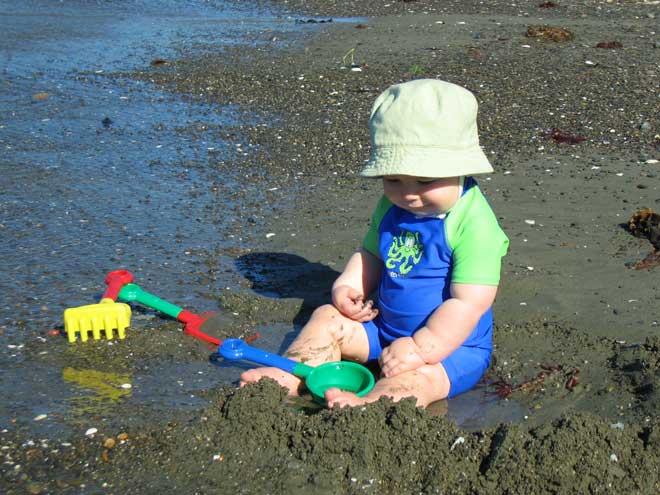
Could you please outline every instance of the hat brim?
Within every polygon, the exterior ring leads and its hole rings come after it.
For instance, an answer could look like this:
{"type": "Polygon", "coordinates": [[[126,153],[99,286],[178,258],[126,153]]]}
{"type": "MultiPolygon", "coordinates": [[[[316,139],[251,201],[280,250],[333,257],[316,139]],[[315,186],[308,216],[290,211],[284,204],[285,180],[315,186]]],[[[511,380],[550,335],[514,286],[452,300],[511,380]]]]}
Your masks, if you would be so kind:
{"type": "Polygon", "coordinates": [[[480,147],[458,150],[451,150],[423,147],[388,146],[373,149],[370,160],[359,174],[364,177],[380,177],[390,175],[403,175],[438,178],[475,175],[479,174],[492,173],[493,169],[486,156],[480,147]]]}

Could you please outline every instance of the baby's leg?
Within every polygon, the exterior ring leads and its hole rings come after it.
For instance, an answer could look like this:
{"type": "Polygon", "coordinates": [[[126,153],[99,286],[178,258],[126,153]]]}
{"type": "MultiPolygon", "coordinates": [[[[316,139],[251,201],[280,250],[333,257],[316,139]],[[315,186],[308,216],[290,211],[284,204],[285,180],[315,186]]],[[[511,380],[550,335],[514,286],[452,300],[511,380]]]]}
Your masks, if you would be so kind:
{"type": "MultiPolygon", "coordinates": [[[[368,359],[369,344],[363,325],[344,316],[332,305],[325,305],[316,309],[310,319],[284,354],[291,359],[314,366],[327,362],[345,359],[364,362],[368,359]]],[[[242,372],[240,385],[243,386],[250,382],[255,382],[265,377],[271,378],[288,389],[291,395],[297,395],[301,384],[300,379],[277,368],[261,367],[242,372]]]]}
{"type": "Polygon", "coordinates": [[[353,406],[376,401],[383,396],[389,397],[396,402],[409,397],[416,397],[418,406],[425,407],[431,403],[448,397],[450,389],[450,382],[447,374],[441,363],[436,365],[425,365],[413,371],[405,372],[393,377],[378,380],[373,390],[361,398],[354,393],[342,391],[337,388],[327,390],[325,396],[329,409],[338,404],[341,407],[348,405],[353,406]]]}

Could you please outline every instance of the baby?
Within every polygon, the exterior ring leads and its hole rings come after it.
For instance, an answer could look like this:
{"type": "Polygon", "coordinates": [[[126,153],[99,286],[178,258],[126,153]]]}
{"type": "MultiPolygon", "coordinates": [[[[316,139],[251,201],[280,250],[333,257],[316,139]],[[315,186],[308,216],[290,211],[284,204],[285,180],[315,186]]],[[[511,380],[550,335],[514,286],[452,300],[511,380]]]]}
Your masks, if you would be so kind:
{"type": "MultiPolygon", "coordinates": [[[[476,117],[478,105],[472,93],[462,87],[440,80],[422,79],[391,86],[376,99],[370,117],[372,156],[360,175],[383,180],[383,194],[376,207],[361,249],[354,253],[332,287],[332,304],[318,307],[285,354],[289,357],[313,366],[329,361],[348,360],[364,363],[377,360],[382,373],[372,391],[362,397],[335,388],[326,390],[327,407],[363,404],[386,396],[395,401],[411,396],[423,407],[435,401],[462,393],[475,385],[489,366],[492,349],[492,309],[500,278],[501,258],[507,253],[508,241],[473,176],[494,171],[479,145],[476,117]],[[366,299],[377,288],[376,302],[366,299]]],[[[261,367],[244,372],[241,376],[241,386],[265,377],[273,378],[295,395],[302,388],[300,379],[279,369],[261,367]]]]}

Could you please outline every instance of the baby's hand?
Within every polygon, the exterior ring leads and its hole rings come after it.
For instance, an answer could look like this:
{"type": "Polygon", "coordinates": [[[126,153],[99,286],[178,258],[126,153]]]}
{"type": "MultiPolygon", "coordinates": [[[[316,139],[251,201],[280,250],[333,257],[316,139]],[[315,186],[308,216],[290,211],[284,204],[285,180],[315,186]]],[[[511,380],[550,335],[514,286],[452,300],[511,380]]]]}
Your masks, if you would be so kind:
{"type": "Polygon", "coordinates": [[[420,350],[412,337],[403,337],[396,340],[382,351],[379,360],[383,377],[392,377],[406,371],[414,370],[425,364],[420,354],[420,350]]]}
{"type": "Polygon", "coordinates": [[[358,322],[365,322],[374,319],[378,313],[377,309],[373,308],[373,301],[369,300],[365,302],[362,293],[351,287],[346,285],[342,285],[333,289],[332,294],[333,304],[342,314],[351,319],[358,322]]]}

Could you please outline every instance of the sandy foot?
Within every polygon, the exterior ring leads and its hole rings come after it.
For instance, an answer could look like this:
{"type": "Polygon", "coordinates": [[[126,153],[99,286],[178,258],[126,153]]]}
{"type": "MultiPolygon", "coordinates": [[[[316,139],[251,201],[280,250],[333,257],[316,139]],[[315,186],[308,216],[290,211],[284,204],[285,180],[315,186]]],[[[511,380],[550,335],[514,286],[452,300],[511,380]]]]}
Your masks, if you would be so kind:
{"type": "Polygon", "coordinates": [[[359,397],[354,393],[340,390],[339,388],[333,388],[326,390],[325,395],[327,406],[330,409],[336,405],[340,407],[361,405],[370,401],[365,397],[359,397]]]}
{"type": "Polygon", "coordinates": [[[282,386],[289,390],[289,395],[295,396],[299,395],[298,391],[301,381],[299,378],[278,368],[272,367],[261,367],[259,368],[251,369],[241,374],[240,387],[244,387],[247,384],[253,382],[257,382],[263,378],[270,378],[278,382],[282,386]]]}

